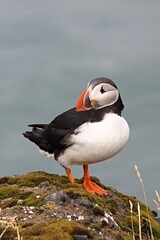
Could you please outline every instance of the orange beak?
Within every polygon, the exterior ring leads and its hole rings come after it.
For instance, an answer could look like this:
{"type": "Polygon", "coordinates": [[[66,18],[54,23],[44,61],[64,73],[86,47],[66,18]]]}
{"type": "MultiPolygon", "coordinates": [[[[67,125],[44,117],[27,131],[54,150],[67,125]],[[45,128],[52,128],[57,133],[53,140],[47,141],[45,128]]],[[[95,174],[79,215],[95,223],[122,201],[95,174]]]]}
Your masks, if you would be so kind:
{"type": "Polygon", "coordinates": [[[90,88],[87,88],[80,96],[77,102],[76,106],[76,110],[77,112],[79,111],[83,111],[90,110],[92,108],[89,98],[89,92],[90,88]]]}

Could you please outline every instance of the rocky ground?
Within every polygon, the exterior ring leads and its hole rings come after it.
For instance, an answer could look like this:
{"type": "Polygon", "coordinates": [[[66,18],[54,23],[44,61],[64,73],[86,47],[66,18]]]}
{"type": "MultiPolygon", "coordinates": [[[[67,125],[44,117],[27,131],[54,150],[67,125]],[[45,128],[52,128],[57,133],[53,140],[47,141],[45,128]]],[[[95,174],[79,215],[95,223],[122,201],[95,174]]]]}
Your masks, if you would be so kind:
{"type": "Polygon", "coordinates": [[[141,224],[142,239],[160,239],[160,224],[156,218],[156,213],[151,212],[144,204],[140,203],[140,221],[139,221],[137,208],[139,200],[131,196],[127,196],[114,189],[103,186],[97,178],[92,177],[92,180],[110,191],[110,197],[92,195],[86,192],[84,188],[70,184],[65,176],[60,176],[53,174],[48,174],[44,172],[34,172],[24,175],[20,175],[9,177],[4,177],[0,178],[0,239],[5,240],[53,240],[93,240],[109,240],[116,239],[118,240],[140,239],[139,224],[141,224]],[[131,212],[131,205],[132,207],[132,215],[131,212]]]}

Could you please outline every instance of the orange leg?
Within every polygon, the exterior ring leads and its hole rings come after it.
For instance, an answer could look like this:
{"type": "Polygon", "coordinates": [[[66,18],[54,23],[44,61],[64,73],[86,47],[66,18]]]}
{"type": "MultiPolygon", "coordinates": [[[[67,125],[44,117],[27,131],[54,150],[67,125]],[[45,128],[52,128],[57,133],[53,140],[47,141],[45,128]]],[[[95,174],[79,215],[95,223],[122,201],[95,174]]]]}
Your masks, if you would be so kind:
{"type": "Polygon", "coordinates": [[[69,168],[65,168],[65,170],[67,174],[69,180],[72,184],[76,184],[75,180],[72,175],[71,173],[71,169],[69,168]]]}
{"type": "Polygon", "coordinates": [[[104,195],[108,196],[106,195],[109,195],[109,192],[106,190],[105,190],[95,183],[90,180],[89,170],[88,169],[88,165],[83,165],[84,173],[84,180],[83,185],[87,191],[94,194],[104,195]]]}
{"type": "Polygon", "coordinates": [[[76,183],[76,182],[73,176],[72,177],[71,169],[69,168],[65,168],[65,170],[67,174],[69,181],[73,184],[75,184],[79,186],[82,186],[82,184],[80,184],[76,183]]]}

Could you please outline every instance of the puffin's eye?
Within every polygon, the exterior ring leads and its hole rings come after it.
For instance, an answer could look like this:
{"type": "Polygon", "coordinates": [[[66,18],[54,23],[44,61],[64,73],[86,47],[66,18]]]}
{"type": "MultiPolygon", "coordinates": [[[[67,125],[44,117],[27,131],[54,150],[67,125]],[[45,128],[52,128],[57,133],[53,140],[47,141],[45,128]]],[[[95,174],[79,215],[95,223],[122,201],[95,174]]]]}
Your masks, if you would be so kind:
{"type": "Polygon", "coordinates": [[[105,93],[106,92],[103,87],[102,85],[100,90],[101,94],[105,93]]]}

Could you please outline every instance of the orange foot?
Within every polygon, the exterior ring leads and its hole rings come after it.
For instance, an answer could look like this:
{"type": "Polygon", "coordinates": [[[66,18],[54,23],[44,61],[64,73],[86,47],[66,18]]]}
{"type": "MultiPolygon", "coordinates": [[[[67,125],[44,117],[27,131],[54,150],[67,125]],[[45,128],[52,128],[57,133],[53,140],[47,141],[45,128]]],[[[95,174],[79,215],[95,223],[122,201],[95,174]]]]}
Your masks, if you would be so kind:
{"type": "Polygon", "coordinates": [[[95,194],[108,196],[110,195],[108,191],[100,187],[100,186],[93,182],[89,179],[87,181],[86,179],[83,183],[83,185],[87,192],[88,191],[90,193],[95,194]]]}
{"type": "Polygon", "coordinates": [[[83,185],[81,184],[76,183],[75,180],[72,175],[71,170],[70,168],[66,168],[65,170],[67,174],[69,181],[73,184],[75,184],[79,186],[84,186],[85,189],[90,193],[95,194],[108,196],[110,195],[108,191],[102,188],[98,185],[90,180],[89,172],[88,169],[88,165],[83,165],[84,171],[84,180],[83,185]]]}
{"type": "Polygon", "coordinates": [[[90,192],[90,193],[102,195],[108,196],[110,195],[108,191],[102,188],[98,185],[90,180],[89,172],[88,169],[88,165],[83,165],[84,173],[84,179],[83,186],[85,187],[86,191],[90,192]]]}

